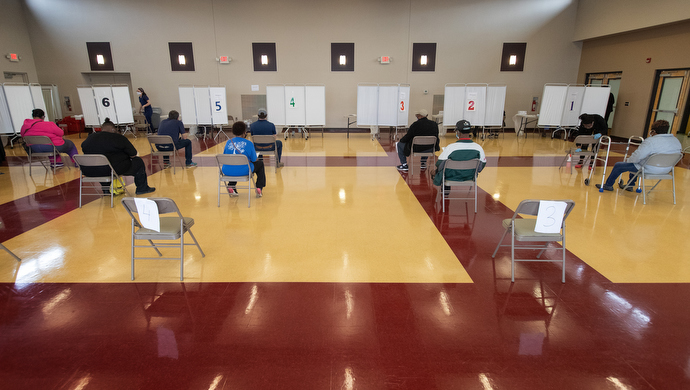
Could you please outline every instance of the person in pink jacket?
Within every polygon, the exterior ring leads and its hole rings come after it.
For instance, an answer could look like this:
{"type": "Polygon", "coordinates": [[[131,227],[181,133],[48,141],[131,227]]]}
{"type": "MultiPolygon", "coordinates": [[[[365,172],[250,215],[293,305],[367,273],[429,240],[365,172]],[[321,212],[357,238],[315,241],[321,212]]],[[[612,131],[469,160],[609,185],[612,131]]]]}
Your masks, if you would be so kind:
{"type": "MultiPolygon", "coordinates": [[[[60,153],[67,153],[71,158],[78,153],[77,148],[71,140],[63,138],[64,131],[54,123],[49,121],[44,121],[45,115],[43,109],[34,109],[32,112],[32,119],[26,119],[21,128],[21,136],[48,136],[56,147],[60,153]]],[[[51,145],[32,145],[31,147],[34,152],[52,152],[51,145]]],[[[58,160],[57,164],[63,164],[58,160]]]]}

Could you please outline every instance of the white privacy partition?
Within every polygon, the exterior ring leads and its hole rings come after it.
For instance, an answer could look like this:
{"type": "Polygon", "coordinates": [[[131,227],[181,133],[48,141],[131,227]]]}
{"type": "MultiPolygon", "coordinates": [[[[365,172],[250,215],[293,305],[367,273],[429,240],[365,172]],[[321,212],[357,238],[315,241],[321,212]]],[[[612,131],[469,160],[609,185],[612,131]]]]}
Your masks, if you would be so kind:
{"type": "Polygon", "coordinates": [[[286,85],[284,87],[285,123],[288,126],[306,126],[306,109],[307,103],[305,99],[305,87],[301,85],[286,85]]]}
{"type": "Polygon", "coordinates": [[[606,86],[593,86],[558,84],[545,84],[542,98],[542,102],[539,115],[538,126],[543,127],[547,126],[566,127],[576,127],[579,123],[579,116],[584,113],[591,114],[598,114],[604,117],[608,101],[610,91],[610,87],[606,86]]]}
{"type": "Polygon", "coordinates": [[[7,101],[5,97],[4,88],[0,87],[0,134],[14,134],[14,131],[8,106],[7,105],[7,101]]]}
{"type": "Polygon", "coordinates": [[[88,127],[99,127],[100,125],[97,106],[95,100],[93,88],[90,86],[78,86],[78,94],[82,109],[82,112],[84,116],[85,126],[88,127]]]}
{"type": "Polygon", "coordinates": [[[561,119],[561,127],[572,127],[578,125],[585,91],[585,85],[569,85],[567,91],[561,119]]]}
{"type": "Polygon", "coordinates": [[[357,103],[357,126],[378,126],[378,84],[358,84],[357,103]]]}
{"type": "Polygon", "coordinates": [[[503,126],[503,121],[505,109],[505,101],[507,86],[505,85],[495,85],[489,84],[487,90],[486,103],[485,126],[503,126]]]}
{"type": "MultiPolygon", "coordinates": [[[[42,89],[40,84],[30,84],[30,90],[32,97],[32,101],[35,109],[36,108],[42,109],[46,113],[46,107],[45,102],[43,96],[42,89]]],[[[48,118],[47,112],[45,117],[48,118]]]]}
{"type": "Polygon", "coordinates": [[[112,88],[113,102],[116,110],[117,118],[116,124],[129,124],[134,123],[133,110],[130,91],[128,85],[113,85],[112,88]]]}
{"type": "Polygon", "coordinates": [[[399,86],[397,85],[379,85],[378,98],[378,126],[389,126],[398,127],[398,107],[399,86]]]}
{"type": "Polygon", "coordinates": [[[308,103],[306,107],[306,126],[325,126],[326,122],[325,95],[325,86],[321,85],[307,85],[305,88],[305,99],[308,103]]]}
{"type": "Polygon", "coordinates": [[[487,84],[467,84],[465,90],[465,97],[462,108],[464,117],[462,119],[468,120],[472,126],[485,126],[484,120],[486,111],[486,98],[487,84]]]}
{"type": "MultiPolygon", "coordinates": [[[[21,127],[25,119],[32,119],[32,110],[36,108],[41,108],[35,106],[30,87],[28,84],[3,84],[6,101],[14,132],[20,133],[21,127]]],[[[41,101],[44,110],[45,105],[42,101],[42,95],[39,93],[37,98],[41,101]]]]}
{"type": "Polygon", "coordinates": [[[180,102],[180,113],[182,122],[187,124],[192,125],[197,123],[196,108],[194,94],[194,86],[180,86],[178,87],[180,102]]]}
{"type": "Polygon", "coordinates": [[[397,126],[408,127],[409,110],[410,84],[401,84],[398,89],[397,112],[397,126]]]}
{"type": "Polygon", "coordinates": [[[286,117],[285,110],[285,94],[283,85],[268,85],[266,88],[266,95],[268,120],[278,127],[282,127],[286,125],[285,118],[286,117]]]}
{"type": "Polygon", "coordinates": [[[538,123],[538,126],[560,126],[563,111],[568,90],[568,84],[545,84],[542,96],[542,102],[540,108],[538,123]]]}
{"type": "Polygon", "coordinates": [[[194,94],[196,110],[197,125],[213,125],[211,104],[209,88],[205,87],[194,86],[194,94]]]}
{"type": "Polygon", "coordinates": [[[581,109],[581,113],[593,114],[597,114],[605,117],[606,110],[608,103],[609,96],[611,92],[610,86],[587,86],[584,97],[581,109]]]}
{"type": "Polygon", "coordinates": [[[99,123],[103,123],[107,117],[116,124],[118,122],[115,108],[113,101],[112,89],[110,85],[105,86],[93,86],[94,95],[96,100],[96,105],[99,118],[99,123]]]}
{"type": "Polygon", "coordinates": [[[465,84],[446,84],[444,92],[444,102],[443,125],[445,127],[454,127],[456,123],[464,118],[464,109],[463,104],[465,97],[465,91],[466,87],[465,84]]]}
{"type": "Polygon", "coordinates": [[[212,120],[214,125],[227,125],[228,123],[226,100],[226,92],[225,87],[209,87],[209,91],[211,99],[212,107],[212,120]]]}

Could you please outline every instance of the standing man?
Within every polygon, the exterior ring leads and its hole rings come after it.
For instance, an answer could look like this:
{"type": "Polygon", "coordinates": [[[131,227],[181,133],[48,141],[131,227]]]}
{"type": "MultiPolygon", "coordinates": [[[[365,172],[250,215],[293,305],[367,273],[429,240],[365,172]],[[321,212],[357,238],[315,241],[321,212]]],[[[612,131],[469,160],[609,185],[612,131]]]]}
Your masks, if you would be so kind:
{"type": "MultiPolygon", "coordinates": [[[[633,191],[636,180],[632,179],[642,166],[638,164],[652,154],[663,154],[680,153],[682,149],[680,141],[672,134],[668,134],[670,126],[668,121],[664,120],[658,120],[652,124],[650,133],[648,138],[643,141],[636,151],[632,153],[626,162],[616,162],[603,187],[607,191],[613,191],[613,185],[620,175],[625,172],[630,172],[627,185],[619,184],[620,188],[624,188],[628,191],[633,191]]],[[[651,166],[644,169],[651,174],[666,174],[671,170],[651,166]]],[[[596,184],[596,188],[601,188],[601,184],[596,184]]]]}
{"type": "MultiPolygon", "coordinates": [[[[250,127],[250,131],[251,135],[273,135],[276,139],[276,130],[275,125],[267,120],[267,112],[265,108],[260,108],[258,111],[258,121],[251,124],[250,127]]],[[[283,143],[277,139],[275,144],[255,144],[256,152],[265,151],[274,151],[277,144],[277,151],[276,151],[278,167],[283,167],[284,165],[281,161],[283,143]]]]}
{"type": "MultiPolygon", "coordinates": [[[[155,187],[150,187],[147,182],[147,176],[143,160],[137,156],[138,153],[136,149],[126,137],[118,133],[113,123],[107,117],[101,128],[101,132],[95,132],[89,135],[83,142],[81,146],[84,154],[102,154],[106,157],[117,174],[123,176],[133,176],[136,187],[136,195],[148,194],[155,191],[155,187]]],[[[110,169],[107,167],[82,167],[81,169],[85,176],[110,176],[110,169]]],[[[109,183],[101,183],[102,187],[107,187],[109,183]]]]}
{"type": "MultiPolygon", "coordinates": [[[[184,126],[182,121],[178,120],[179,114],[177,111],[173,110],[169,112],[168,118],[162,121],[161,122],[158,129],[158,135],[167,135],[171,137],[175,145],[156,145],[159,151],[168,151],[173,150],[173,146],[177,150],[185,147],[185,162],[187,167],[194,167],[198,164],[192,161],[192,147],[191,142],[188,138],[188,133],[185,132],[184,126]]],[[[167,167],[169,163],[169,158],[164,156],[164,161],[167,167]]]]}
{"type": "MultiPolygon", "coordinates": [[[[475,159],[479,159],[481,163],[479,167],[478,172],[482,171],[486,164],[486,157],[482,146],[472,141],[470,135],[472,128],[469,122],[465,120],[461,120],[456,123],[456,133],[459,140],[445,147],[438,159],[437,164],[437,171],[434,177],[434,185],[442,185],[443,165],[446,160],[461,161],[465,161],[475,159]]],[[[474,175],[473,170],[466,172],[463,170],[448,170],[446,179],[460,181],[471,180],[474,175]]]]}
{"type": "MultiPolygon", "coordinates": [[[[428,119],[428,112],[424,108],[415,113],[417,120],[409,128],[408,132],[400,140],[397,144],[397,152],[401,165],[397,165],[397,169],[403,171],[408,172],[407,157],[411,155],[411,146],[413,138],[417,136],[436,136],[436,141],[434,151],[440,150],[439,143],[439,132],[437,123],[428,119]]],[[[422,157],[421,170],[426,169],[426,157],[422,157]]],[[[415,149],[415,152],[427,152],[432,150],[427,150],[415,149]]]]}

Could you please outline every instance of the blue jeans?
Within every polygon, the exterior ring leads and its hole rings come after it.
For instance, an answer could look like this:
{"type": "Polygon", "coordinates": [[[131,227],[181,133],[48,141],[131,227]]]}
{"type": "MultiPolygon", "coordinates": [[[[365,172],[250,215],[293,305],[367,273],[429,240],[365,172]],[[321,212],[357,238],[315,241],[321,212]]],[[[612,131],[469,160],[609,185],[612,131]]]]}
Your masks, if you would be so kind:
{"type": "MultiPolygon", "coordinates": [[[[407,163],[407,158],[404,153],[404,151],[406,143],[398,142],[397,145],[397,151],[399,159],[402,165],[407,163]]],[[[427,159],[427,157],[426,156],[422,156],[421,161],[422,163],[426,163],[427,159]]],[[[429,152],[433,152],[433,148],[431,148],[423,152],[425,152],[425,153],[429,152]]]]}
{"type": "MultiPolygon", "coordinates": [[[[257,152],[266,151],[273,151],[274,149],[274,145],[272,144],[255,144],[255,149],[257,152]]],[[[283,145],[281,141],[280,140],[276,140],[277,148],[277,161],[279,162],[281,161],[283,145]]]]}
{"type": "Polygon", "coordinates": [[[620,175],[625,172],[630,172],[628,185],[634,186],[636,181],[636,180],[630,181],[638,171],[634,163],[616,162],[611,172],[606,181],[605,186],[613,186],[620,175]]]}
{"type": "MultiPolygon", "coordinates": [[[[183,139],[181,138],[176,141],[174,145],[176,150],[178,150],[184,147],[185,149],[185,162],[187,166],[192,162],[192,147],[190,139],[183,139]]],[[[169,151],[173,150],[171,144],[165,145],[157,145],[156,146],[159,151],[169,151]]],[[[166,163],[170,161],[165,155],[164,160],[166,163]]]]}

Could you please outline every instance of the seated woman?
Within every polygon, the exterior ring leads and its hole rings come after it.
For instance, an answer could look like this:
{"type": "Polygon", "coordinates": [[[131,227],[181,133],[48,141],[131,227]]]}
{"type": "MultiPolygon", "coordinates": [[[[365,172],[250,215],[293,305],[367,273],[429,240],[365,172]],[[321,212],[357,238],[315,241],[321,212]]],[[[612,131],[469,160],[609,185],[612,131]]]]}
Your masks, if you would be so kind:
{"type": "MultiPolygon", "coordinates": [[[[257,198],[262,197],[262,190],[266,184],[266,179],[263,161],[258,159],[254,145],[252,142],[246,139],[247,128],[245,122],[235,122],[232,127],[232,133],[235,137],[228,140],[225,146],[224,154],[243,154],[247,156],[249,161],[252,172],[257,175],[256,182],[256,194],[257,198]]],[[[223,174],[230,176],[241,176],[248,175],[247,168],[242,166],[238,166],[224,165],[222,168],[223,174]]],[[[228,182],[228,191],[231,196],[238,196],[236,188],[236,182],[228,182]]]]}
{"type": "MultiPolygon", "coordinates": [[[[26,119],[21,128],[21,136],[48,136],[56,147],[57,151],[61,153],[65,153],[72,157],[78,153],[77,148],[71,140],[63,138],[65,132],[54,123],[49,121],[44,121],[45,115],[43,109],[34,109],[32,112],[32,119],[26,119]]],[[[52,146],[48,145],[32,145],[31,148],[33,152],[52,152],[52,146]]],[[[52,163],[60,166],[63,164],[59,160],[52,163]]],[[[71,163],[74,163],[73,158],[71,163]]]]}

